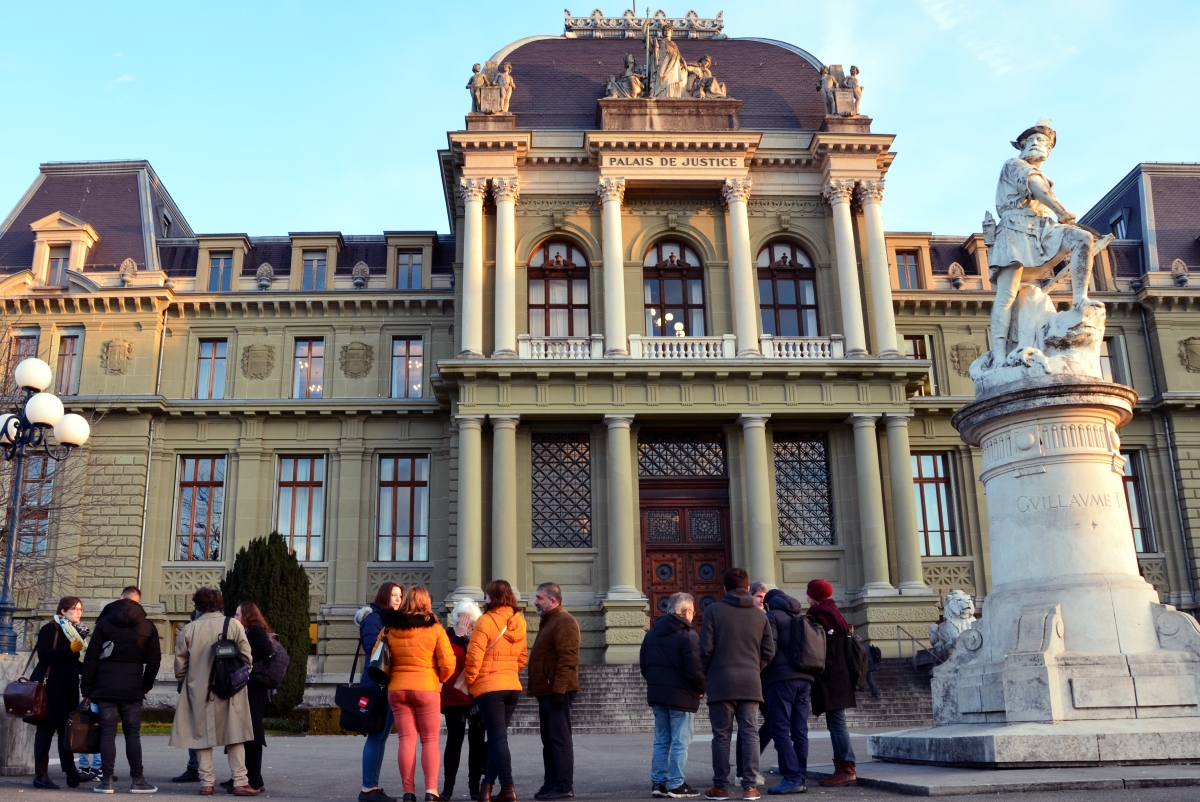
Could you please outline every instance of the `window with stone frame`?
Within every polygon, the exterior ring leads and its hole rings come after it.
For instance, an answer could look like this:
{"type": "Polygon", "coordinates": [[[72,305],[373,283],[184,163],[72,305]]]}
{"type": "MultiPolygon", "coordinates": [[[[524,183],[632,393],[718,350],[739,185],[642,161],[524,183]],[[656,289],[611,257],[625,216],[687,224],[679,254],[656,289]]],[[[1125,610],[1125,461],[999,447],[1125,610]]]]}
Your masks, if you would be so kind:
{"type": "Polygon", "coordinates": [[[592,523],[590,437],[587,433],[533,433],[531,449],[532,520],[532,544],[534,548],[590,548],[592,544],[592,523]]]}
{"type": "Polygon", "coordinates": [[[22,501],[20,508],[20,523],[17,540],[17,555],[24,557],[45,557],[47,553],[54,477],[56,461],[48,456],[35,454],[27,457],[24,466],[22,501]]]}
{"type": "Polygon", "coordinates": [[[61,396],[78,395],[79,378],[81,370],[82,342],[82,333],[68,333],[60,337],[57,359],[57,368],[55,372],[55,394],[61,396]]]}
{"type": "Polygon", "coordinates": [[[323,533],[325,462],[324,456],[285,456],[279,458],[279,472],[276,513],[276,528],[300,561],[319,561],[323,559],[323,533]]]}
{"type": "Polygon", "coordinates": [[[64,286],[66,282],[66,276],[70,266],[70,246],[52,246],[49,250],[48,286],[64,286]]]}
{"type": "Polygon", "coordinates": [[[381,561],[425,561],[429,559],[428,513],[429,509],[429,457],[425,455],[411,455],[392,456],[380,456],[376,549],[375,559],[381,561]]]}
{"type": "Polygon", "coordinates": [[[929,453],[913,452],[911,456],[916,512],[922,557],[960,556],[963,552],[955,524],[954,495],[950,471],[950,459],[947,453],[929,453]]]}
{"type": "Polygon", "coordinates": [[[936,373],[936,366],[932,364],[932,350],[928,335],[903,335],[901,344],[904,356],[911,359],[931,361],[931,369],[924,382],[914,395],[920,396],[932,396],[937,394],[938,383],[936,373]]]}
{"type": "Polygon", "coordinates": [[[809,337],[819,335],[818,310],[815,288],[816,272],[809,256],[799,246],[789,241],[781,240],[770,243],[760,250],[757,259],[759,298],[763,333],[779,337],[809,337]]]}
{"type": "Polygon", "coordinates": [[[394,337],[392,343],[391,398],[418,398],[422,396],[423,373],[423,338],[410,338],[394,337]]]}
{"type": "Polygon", "coordinates": [[[307,291],[324,290],[326,286],[327,251],[323,250],[304,250],[302,254],[302,290],[307,291]]]}
{"type": "Polygon", "coordinates": [[[528,264],[528,331],[532,337],[586,337],[590,335],[589,288],[589,272],[586,256],[579,248],[566,241],[551,240],[538,247],[532,255],[528,264]]]}
{"type": "Polygon", "coordinates": [[[1123,484],[1135,547],[1137,553],[1157,553],[1156,543],[1150,525],[1142,484],[1140,480],[1142,474],[1141,453],[1136,451],[1124,451],[1125,463],[1123,474],[1123,484]]]}
{"type": "Polygon", "coordinates": [[[208,288],[209,292],[227,292],[232,289],[233,267],[233,252],[217,252],[210,255],[210,262],[208,288]]]}
{"type": "Polygon", "coordinates": [[[8,396],[16,395],[21,389],[15,385],[14,372],[17,366],[24,360],[37,357],[38,353],[39,335],[35,333],[18,333],[13,336],[9,343],[8,364],[3,368],[6,378],[4,384],[4,394],[8,396]]]}
{"type": "Polygon", "coordinates": [[[222,559],[223,514],[226,471],[226,458],[222,455],[180,456],[178,487],[174,559],[184,561],[214,561],[222,559]]]}
{"type": "Polygon", "coordinates": [[[423,256],[421,252],[415,252],[397,251],[396,289],[420,289],[422,285],[423,256]]]}
{"type": "Polygon", "coordinates": [[[919,252],[915,250],[897,250],[896,255],[896,264],[898,283],[898,288],[902,290],[912,290],[921,289],[918,264],[919,252]]]}
{"type": "Polygon", "coordinates": [[[646,336],[706,336],[706,315],[703,267],[697,254],[693,249],[679,241],[664,240],[651,245],[644,256],[643,271],[643,287],[646,336]]]}
{"type": "Polygon", "coordinates": [[[323,391],[324,338],[295,339],[294,346],[293,385],[293,397],[299,399],[312,398],[321,399],[323,391]]]}
{"type": "Polygon", "coordinates": [[[195,397],[199,399],[224,399],[227,353],[227,341],[223,339],[207,339],[199,341],[196,378],[195,397]]]}
{"type": "Polygon", "coordinates": [[[813,546],[836,545],[830,476],[828,439],[825,433],[776,432],[774,438],[774,461],[776,481],[779,543],[784,546],[813,546]]]}

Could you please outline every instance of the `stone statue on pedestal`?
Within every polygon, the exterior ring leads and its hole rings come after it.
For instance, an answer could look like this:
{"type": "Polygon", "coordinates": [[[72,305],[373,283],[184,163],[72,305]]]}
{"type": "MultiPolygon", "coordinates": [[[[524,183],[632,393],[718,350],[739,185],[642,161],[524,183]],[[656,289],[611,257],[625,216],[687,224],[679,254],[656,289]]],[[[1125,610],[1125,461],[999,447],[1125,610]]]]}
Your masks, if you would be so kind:
{"type": "Polygon", "coordinates": [[[828,66],[822,66],[820,74],[820,80],[816,88],[821,92],[824,102],[826,115],[837,115],[836,92],[839,87],[837,79],[832,75],[828,66]]]}
{"type": "Polygon", "coordinates": [[[489,83],[487,77],[483,74],[481,64],[475,63],[472,67],[472,75],[466,87],[471,95],[472,103],[471,113],[483,113],[483,90],[488,87],[489,83]]]}
{"type": "Polygon", "coordinates": [[[637,68],[634,53],[627,53],[624,60],[625,68],[619,76],[610,76],[606,88],[606,97],[625,98],[641,98],[644,93],[644,83],[642,71],[637,68]]]}
{"type": "Polygon", "coordinates": [[[929,638],[931,646],[930,651],[941,661],[946,660],[962,632],[972,627],[976,621],[974,602],[970,595],[958,589],[948,592],[944,605],[945,615],[944,620],[930,628],[929,638]]]}
{"type": "Polygon", "coordinates": [[[842,88],[849,91],[852,95],[852,104],[850,116],[860,116],[860,105],[863,89],[857,78],[860,69],[857,66],[852,65],[849,74],[844,79],[842,83],[842,88]]]}
{"type": "Polygon", "coordinates": [[[683,97],[684,89],[688,76],[687,65],[672,37],[672,26],[664,27],[660,38],[654,38],[652,45],[649,69],[650,87],[649,96],[654,99],[683,97]]]}
{"type": "Polygon", "coordinates": [[[712,60],[711,56],[706,54],[699,62],[685,65],[688,75],[688,94],[695,98],[718,97],[726,97],[726,86],[714,78],[711,71],[712,60]]]}
{"type": "Polygon", "coordinates": [[[496,110],[500,113],[508,114],[509,110],[510,101],[512,93],[515,88],[515,82],[511,74],[513,65],[509,62],[505,62],[493,81],[493,85],[499,90],[499,108],[496,110]]]}

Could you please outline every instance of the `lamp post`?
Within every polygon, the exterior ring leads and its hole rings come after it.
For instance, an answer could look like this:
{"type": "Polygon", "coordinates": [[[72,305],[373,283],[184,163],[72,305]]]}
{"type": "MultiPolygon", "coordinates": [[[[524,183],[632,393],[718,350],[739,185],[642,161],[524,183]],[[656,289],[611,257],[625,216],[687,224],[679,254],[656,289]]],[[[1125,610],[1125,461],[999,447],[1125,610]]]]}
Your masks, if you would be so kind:
{"type": "Polygon", "coordinates": [[[13,625],[15,608],[12,589],[17,536],[19,531],[26,458],[41,448],[49,458],[59,461],[67,457],[73,448],[84,445],[91,431],[88,423],[80,414],[64,414],[63,403],[54,395],[45,391],[52,379],[51,369],[43,360],[32,358],[21,361],[14,373],[14,378],[24,395],[14,413],[0,414],[0,449],[4,460],[13,462],[14,469],[2,589],[0,593],[0,655],[16,655],[17,636],[13,625]],[[49,435],[51,428],[58,443],[57,447],[51,447],[49,435]]]}

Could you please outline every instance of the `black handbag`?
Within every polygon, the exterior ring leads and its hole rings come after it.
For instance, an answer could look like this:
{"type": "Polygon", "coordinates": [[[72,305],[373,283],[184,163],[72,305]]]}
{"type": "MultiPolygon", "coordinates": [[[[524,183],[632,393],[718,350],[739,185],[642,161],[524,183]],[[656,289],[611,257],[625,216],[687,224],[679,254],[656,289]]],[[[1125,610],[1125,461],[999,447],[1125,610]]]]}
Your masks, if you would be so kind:
{"type": "Polygon", "coordinates": [[[376,733],[383,729],[387,708],[386,687],[366,687],[355,684],[355,674],[359,655],[362,651],[361,639],[352,664],[348,685],[335,688],[335,704],[340,710],[340,725],[343,730],[366,735],[376,733]]]}
{"type": "Polygon", "coordinates": [[[388,642],[388,630],[385,626],[381,631],[366,667],[366,672],[370,679],[382,686],[387,686],[390,680],[391,666],[390,648],[388,642]]]}
{"type": "Polygon", "coordinates": [[[89,702],[84,701],[79,706],[76,711],[72,713],[67,722],[67,738],[71,752],[77,754],[97,754],[100,749],[100,716],[92,712],[89,702]]]}

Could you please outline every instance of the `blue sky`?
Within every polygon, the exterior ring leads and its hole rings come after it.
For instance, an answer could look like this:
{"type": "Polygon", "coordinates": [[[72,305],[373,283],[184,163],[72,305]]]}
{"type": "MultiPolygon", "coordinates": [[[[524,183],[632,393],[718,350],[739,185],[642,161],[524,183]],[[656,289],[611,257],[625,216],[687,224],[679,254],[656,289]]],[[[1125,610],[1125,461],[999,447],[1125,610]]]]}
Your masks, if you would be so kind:
{"type": "MultiPolygon", "coordinates": [[[[563,2],[283,3],[58,3],[52,16],[39,3],[0,2],[0,79],[6,108],[0,132],[0,220],[16,203],[44,161],[126,158],[149,159],[196,231],[266,235],[314,229],[361,235],[399,229],[448,229],[435,152],[464,121],[470,67],[521,36],[562,33],[563,2]]],[[[707,17],[724,8],[727,34],[791,41],[828,63],[858,64],[864,89],[863,112],[874,118],[874,130],[898,135],[883,205],[888,230],[964,234],[977,230],[1013,136],[1042,116],[1054,118],[1060,144],[1046,168],[1066,206],[1080,215],[1139,161],[1200,161],[1200,3],[1185,2],[894,0],[890,2],[778,2],[691,4],[652,6],[681,17],[690,7],[707,17]]],[[[584,16],[593,8],[567,0],[573,13],[584,16]]],[[[602,10],[616,16],[623,8],[610,4],[602,10]]]]}

